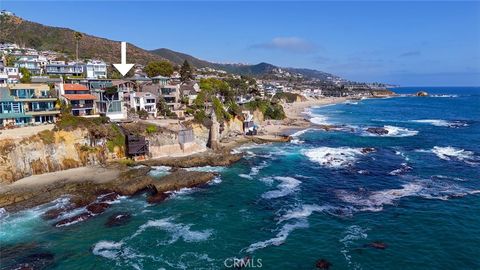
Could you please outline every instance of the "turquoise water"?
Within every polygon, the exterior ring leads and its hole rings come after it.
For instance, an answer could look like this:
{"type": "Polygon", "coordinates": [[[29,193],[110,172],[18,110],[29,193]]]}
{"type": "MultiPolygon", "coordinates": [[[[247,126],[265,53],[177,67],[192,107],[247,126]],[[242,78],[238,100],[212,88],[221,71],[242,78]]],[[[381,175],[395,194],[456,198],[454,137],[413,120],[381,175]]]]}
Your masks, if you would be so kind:
{"type": "MultiPolygon", "coordinates": [[[[144,195],[119,199],[104,213],[87,221],[59,228],[53,227],[54,221],[45,221],[39,216],[52,206],[65,203],[66,199],[15,214],[2,212],[0,239],[2,248],[2,268],[7,269],[34,253],[51,254],[43,257],[43,269],[225,269],[224,260],[250,256],[258,269],[260,261],[263,269],[314,269],[316,261],[322,258],[332,263],[331,269],[480,269],[480,122],[480,88],[421,88],[439,96],[429,97],[405,97],[365,100],[311,109],[312,122],[345,125],[335,131],[325,132],[314,128],[296,133],[292,143],[245,146],[237,150],[247,153],[243,160],[228,168],[196,168],[202,170],[216,170],[220,176],[207,186],[176,192],[162,204],[147,205],[144,195]],[[108,227],[104,224],[110,216],[119,212],[132,214],[130,221],[122,226],[108,227]],[[390,132],[382,137],[366,132],[367,127],[383,127],[390,132]],[[383,242],[387,248],[379,249],[371,247],[372,242],[383,242]],[[365,147],[375,148],[365,152],[365,147]]],[[[411,93],[421,89],[403,88],[394,90],[401,93],[411,93]]],[[[168,168],[160,167],[154,173],[162,176],[168,168]]]]}

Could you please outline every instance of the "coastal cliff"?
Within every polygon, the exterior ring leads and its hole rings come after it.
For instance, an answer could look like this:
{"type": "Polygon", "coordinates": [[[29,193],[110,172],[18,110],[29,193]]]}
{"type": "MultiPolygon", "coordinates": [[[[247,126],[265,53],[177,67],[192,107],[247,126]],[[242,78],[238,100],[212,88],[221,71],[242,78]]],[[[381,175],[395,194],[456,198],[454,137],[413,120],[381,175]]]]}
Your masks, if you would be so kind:
{"type": "Polygon", "coordinates": [[[87,130],[81,129],[76,129],[72,131],[53,131],[47,130],[26,138],[16,139],[5,139],[0,141],[0,184],[8,184],[27,176],[52,172],[84,166],[93,165],[105,164],[109,158],[123,156],[123,150],[118,147],[114,147],[112,152],[110,152],[103,141],[97,142],[93,145],[89,138],[87,130]]]}

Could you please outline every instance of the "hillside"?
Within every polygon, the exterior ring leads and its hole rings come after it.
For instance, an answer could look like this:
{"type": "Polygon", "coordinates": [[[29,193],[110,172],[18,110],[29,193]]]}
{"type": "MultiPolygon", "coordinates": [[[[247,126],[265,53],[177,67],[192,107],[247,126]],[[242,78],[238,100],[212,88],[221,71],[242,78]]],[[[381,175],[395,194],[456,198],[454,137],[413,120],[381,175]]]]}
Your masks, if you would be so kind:
{"type": "MultiPolygon", "coordinates": [[[[66,28],[47,26],[25,20],[15,16],[0,16],[0,42],[9,42],[16,43],[20,45],[41,50],[49,50],[62,52],[72,56],[75,55],[75,47],[74,30],[66,28]]],[[[89,35],[83,32],[83,37],[79,44],[79,54],[80,58],[99,58],[104,60],[109,63],[116,63],[120,62],[120,45],[119,41],[114,41],[89,35]]],[[[150,61],[155,60],[162,60],[162,57],[142,49],[131,44],[127,45],[127,61],[132,63],[145,64],[150,61]]]]}
{"type": "MultiPolygon", "coordinates": [[[[28,21],[16,16],[0,16],[0,42],[9,42],[41,50],[51,50],[65,53],[73,57],[75,53],[76,42],[74,38],[75,30],[58,27],[48,26],[33,22],[28,21]]],[[[244,75],[257,76],[262,76],[270,74],[278,67],[268,63],[261,63],[253,65],[237,64],[224,64],[205,61],[184,53],[178,52],[164,48],[149,51],[130,44],[127,47],[127,61],[130,63],[142,64],[144,65],[150,61],[161,60],[168,60],[177,65],[181,65],[185,59],[198,68],[207,67],[224,70],[231,73],[244,75]]],[[[90,35],[82,32],[83,36],[79,43],[79,54],[80,58],[97,58],[105,60],[108,63],[120,63],[120,41],[115,41],[90,35]]],[[[284,70],[291,72],[299,73],[306,77],[324,80],[328,77],[338,78],[338,76],[315,70],[291,68],[281,68],[284,70]]]]}

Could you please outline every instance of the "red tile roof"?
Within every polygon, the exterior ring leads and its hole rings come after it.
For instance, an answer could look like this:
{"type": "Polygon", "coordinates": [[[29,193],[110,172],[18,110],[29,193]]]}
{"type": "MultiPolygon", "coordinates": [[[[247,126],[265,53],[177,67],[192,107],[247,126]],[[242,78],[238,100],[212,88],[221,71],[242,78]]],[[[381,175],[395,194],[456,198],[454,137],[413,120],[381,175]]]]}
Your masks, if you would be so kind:
{"type": "Polygon", "coordinates": [[[89,90],[86,86],[79,84],[64,84],[64,90],[69,91],[87,91],[89,90]]]}
{"type": "Polygon", "coordinates": [[[94,100],[98,99],[93,95],[89,94],[67,94],[63,95],[66,99],[71,100],[94,100]]]}

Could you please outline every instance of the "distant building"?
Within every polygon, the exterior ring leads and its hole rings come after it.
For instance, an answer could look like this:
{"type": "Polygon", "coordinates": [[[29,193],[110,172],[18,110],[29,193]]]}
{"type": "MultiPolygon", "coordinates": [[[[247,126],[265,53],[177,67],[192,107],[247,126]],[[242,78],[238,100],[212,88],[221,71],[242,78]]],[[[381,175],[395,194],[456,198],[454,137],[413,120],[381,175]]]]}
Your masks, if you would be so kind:
{"type": "Polygon", "coordinates": [[[97,97],[91,94],[89,89],[85,86],[80,84],[64,84],[62,83],[57,85],[57,90],[59,93],[59,95],[65,103],[71,107],[71,111],[72,115],[77,116],[82,116],[95,115],[95,102],[97,99],[97,97]]]}
{"type": "Polygon", "coordinates": [[[66,61],[50,61],[50,63],[46,64],[45,70],[46,74],[51,75],[59,75],[66,76],[71,75],[76,76],[80,76],[84,75],[85,70],[85,66],[82,64],[74,62],[66,63],[64,62],[66,61]]]}
{"type": "Polygon", "coordinates": [[[93,61],[88,61],[85,66],[86,72],[86,76],[87,78],[91,78],[98,79],[107,78],[107,66],[105,62],[98,60],[91,60],[93,61]]]}
{"type": "Polygon", "coordinates": [[[41,59],[38,54],[36,55],[24,55],[18,56],[17,60],[15,62],[14,66],[20,69],[22,68],[26,68],[33,75],[40,75],[43,73],[43,69],[42,69],[46,61],[46,59],[41,59]]]}

